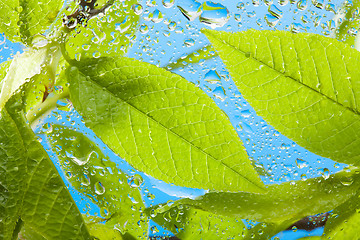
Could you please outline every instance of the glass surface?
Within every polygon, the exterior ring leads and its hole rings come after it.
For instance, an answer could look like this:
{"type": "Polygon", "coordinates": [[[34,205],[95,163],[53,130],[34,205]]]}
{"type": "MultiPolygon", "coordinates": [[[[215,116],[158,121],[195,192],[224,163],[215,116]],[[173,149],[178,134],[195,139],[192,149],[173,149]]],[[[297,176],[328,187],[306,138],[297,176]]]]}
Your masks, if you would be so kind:
{"type": "MultiPolygon", "coordinates": [[[[312,135],[306,139],[284,133],[271,124],[246,99],[234,79],[237,69],[227,67],[235,63],[224,61],[222,56],[201,30],[206,29],[229,32],[262,31],[286,31],[299,36],[304,32],[342,41],[344,57],[350,51],[356,51],[359,10],[359,1],[301,0],[203,1],[187,0],[130,0],[100,1],[83,1],[65,2],[58,10],[51,24],[46,25],[45,20],[35,23],[28,19],[18,20],[20,38],[8,36],[4,26],[0,30],[4,32],[0,37],[0,54],[2,62],[13,59],[21,59],[32,45],[37,53],[50,46],[44,61],[36,65],[40,58],[21,61],[14,69],[25,73],[13,81],[23,81],[19,86],[30,85],[31,90],[21,89],[27,99],[26,117],[41,144],[52,161],[93,234],[100,239],[149,239],[168,239],[175,236],[184,239],[295,239],[323,234],[326,220],[336,221],[333,210],[356,195],[356,170],[348,166],[356,165],[356,158],[336,161],[307,149],[312,135]],[[178,121],[196,125],[197,112],[177,114],[183,118],[166,120],[169,116],[152,114],[162,108],[164,102],[169,102],[169,109],[185,107],[185,111],[192,111],[188,99],[195,97],[194,85],[205,93],[201,97],[204,107],[220,108],[215,118],[224,113],[222,121],[233,127],[237,141],[244,146],[248,159],[233,159],[232,165],[242,164],[255,172],[266,186],[288,182],[290,185],[305,184],[316,177],[319,184],[332,179],[333,174],[344,171],[349,175],[330,186],[325,185],[321,195],[308,189],[310,200],[314,196],[314,205],[323,203],[326,212],[312,212],[322,217],[324,221],[311,219],[304,222],[308,226],[315,222],[319,227],[300,227],[293,223],[310,216],[301,214],[312,211],[298,201],[286,199],[289,210],[293,207],[301,209],[285,219],[273,220],[262,221],[262,212],[254,219],[235,214],[244,205],[246,215],[247,201],[259,201],[259,208],[272,208],[272,198],[263,202],[256,197],[264,193],[249,187],[236,191],[214,184],[209,188],[193,187],[175,183],[169,179],[186,183],[195,174],[201,175],[198,186],[205,186],[212,176],[199,168],[197,173],[182,172],[179,180],[176,176],[159,177],[157,168],[165,174],[167,169],[161,167],[161,162],[173,161],[178,171],[203,160],[192,159],[186,146],[206,153],[217,146],[196,145],[197,140],[186,139],[187,134],[166,125],[176,125],[178,121]],[[164,214],[163,210],[176,206],[180,199],[200,200],[202,196],[214,192],[243,192],[250,194],[240,198],[220,197],[225,202],[240,201],[237,208],[230,204],[229,209],[216,212],[215,207],[184,205],[164,214]],[[164,129],[185,142],[171,144],[167,134],[158,144],[169,148],[154,146],[171,153],[149,152],[147,142],[143,138],[150,138],[152,145],[152,130],[159,137],[164,129]],[[73,78],[81,79],[72,66],[81,66],[83,79],[93,79],[94,91],[85,83],[75,91],[71,89],[78,83],[73,78]],[[185,91],[171,96],[164,94],[164,99],[157,95],[157,87],[166,83],[163,93],[171,89],[190,89],[188,96],[185,91]],[[141,62],[127,62],[135,66],[135,77],[125,70],[121,56],[132,58],[141,62]],[[35,35],[25,35],[34,30],[21,31],[28,26],[24,22],[46,26],[35,35]],[[131,127],[130,135],[121,134],[121,121],[131,127]],[[336,183],[352,190],[338,193],[336,183]],[[129,80],[134,82],[126,85],[130,91],[117,86],[129,80]],[[183,105],[171,106],[178,98],[184,98],[183,105]],[[145,102],[136,101],[145,93],[150,96],[145,102]],[[182,76],[177,82],[166,81],[176,75],[182,76]],[[81,98],[93,92],[94,96],[83,102],[81,98]],[[96,61],[111,57],[104,66],[96,61]],[[154,69],[144,67],[142,62],[155,65],[154,69]],[[141,132],[146,124],[150,130],[147,135],[141,132]],[[156,162],[146,161],[149,153],[156,162]],[[151,130],[152,120],[159,124],[151,130]],[[110,119],[104,112],[113,113],[110,119]],[[134,143],[126,142],[132,138],[134,134],[134,143]],[[32,68],[36,73],[26,68],[35,64],[32,68]],[[43,80],[36,78],[45,73],[43,80]],[[148,71],[147,75],[136,68],[148,71]],[[160,83],[151,85],[158,78],[160,83]],[[184,159],[174,157],[182,154],[184,159]],[[338,195],[332,199],[333,191],[338,195]],[[97,106],[94,102],[104,102],[97,106]]],[[[341,223],[356,220],[357,200],[352,200],[341,223]]],[[[15,75],[10,67],[2,77],[2,93],[13,85],[3,82],[15,75]]],[[[23,230],[19,233],[19,239],[36,239],[30,230],[24,230],[28,226],[25,217],[23,230]]],[[[215,127],[202,130],[200,126],[193,131],[204,131],[209,139],[219,137],[222,132],[212,135],[208,131],[218,132],[215,127]]],[[[343,128],[329,122],[328,131],[341,132],[343,128]]],[[[235,141],[230,135],[225,137],[224,144],[235,141]]],[[[359,129],[346,123],[344,129],[353,127],[355,136],[359,129]]],[[[336,96],[349,89],[334,90],[336,96]]],[[[16,15],[29,10],[16,8],[16,15]]],[[[208,114],[206,121],[211,122],[215,115],[208,114]]],[[[9,5],[0,2],[1,12],[9,5]]],[[[293,193],[280,189],[279,195],[293,193]]],[[[277,97],[280,90],[274,88],[273,96],[277,97]]],[[[314,63],[320,69],[326,62],[314,63]]],[[[300,52],[290,60],[296,62],[300,52]]],[[[219,204],[210,200],[206,205],[219,204]]],[[[334,65],[334,77],[339,72],[334,65]]],[[[220,147],[214,153],[221,156],[220,147]]],[[[354,145],[349,154],[360,146],[354,145]]],[[[352,91],[357,96],[356,85],[352,91]]],[[[266,45],[258,45],[259,51],[266,45]]],[[[297,104],[295,99],[289,106],[297,104]]],[[[250,52],[249,58],[255,58],[250,52]]],[[[0,215],[0,224],[4,217],[0,215]]]]}

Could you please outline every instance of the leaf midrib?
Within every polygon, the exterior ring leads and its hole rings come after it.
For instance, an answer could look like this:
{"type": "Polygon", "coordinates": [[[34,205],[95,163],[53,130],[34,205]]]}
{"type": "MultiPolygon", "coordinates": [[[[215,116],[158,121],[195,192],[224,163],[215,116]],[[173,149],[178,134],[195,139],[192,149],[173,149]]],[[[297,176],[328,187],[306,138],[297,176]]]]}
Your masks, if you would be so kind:
{"type": "MultiPolygon", "coordinates": [[[[297,83],[305,87],[322,96],[326,98],[332,102],[350,111],[356,115],[356,116],[360,117],[360,113],[349,107],[344,106],[343,104],[339,102],[334,100],[328,96],[307,85],[292,77],[285,74],[286,72],[284,73],[276,69],[271,67],[267,64],[263,62],[256,58],[252,57],[250,58],[253,59],[258,62],[280,74],[287,78],[291,79],[297,83]]],[[[234,46],[227,41],[223,40],[224,41],[218,40],[219,41],[229,46],[235,50],[245,55],[246,53],[243,51],[234,46]]],[[[208,32],[206,33],[210,34],[214,39],[216,37],[212,34],[208,32]]]]}
{"type": "MultiPolygon", "coordinates": [[[[258,188],[263,190],[266,189],[251,181],[249,179],[233,169],[226,164],[211,155],[192,143],[188,140],[178,134],[165,126],[164,125],[134,106],[130,103],[117,96],[105,87],[105,89],[103,88],[101,89],[106,91],[110,94],[116,99],[118,99],[125,103],[129,106],[136,111],[150,119],[157,124],[177,137],[181,139],[187,143],[191,146],[197,149],[205,155],[209,156],[211,158],[215,161],[217,161],[244,179],[251,183],[258,188]]],[[[89,77],[92,83],[100,87],[102,86],[92,79],[94,77],[89,77]]],[[[84,74],[79,68],[80,72],[86,76],[85,72],[84,74]]],[[[89,78],[84,78],[87,79],[89,78]]]]}

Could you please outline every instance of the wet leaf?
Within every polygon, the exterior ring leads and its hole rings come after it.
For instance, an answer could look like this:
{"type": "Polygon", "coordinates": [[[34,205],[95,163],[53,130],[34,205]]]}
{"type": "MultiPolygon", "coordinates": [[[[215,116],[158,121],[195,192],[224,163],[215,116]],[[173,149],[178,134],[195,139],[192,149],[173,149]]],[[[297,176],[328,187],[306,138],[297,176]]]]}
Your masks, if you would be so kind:
{"type": "Polygon", "coordinates": [[[359,197],[357,193],[357,195],[353,197],[347,201],[343,204],[339,206],[332,211],[326,224],[323,236],[324,239],[358,239],[360,236],[358,229],[360,222],[360,215],[359,211],[360,207],[359,197]]]}
{"type": "Polygon", "coordinates": [[[53,0],[45,0],[41,1],[35,0],[9,0],[0,2],[0,32],[4,32],[7,38],[13,42],[17,42],[21,40],[24,44],[30,45],[35,35],[44,33],[46,29],[48,29],[51,24],[56,18],[59,11],[63,4],[63,1],[53,0]]]}
{"type": "Polygon", "coordinates": [[[87,137],[81,133],[69,128],[58,125],[52,125],[52,131],[48,135],[53,150],[57,155],[64,172],[72,176],[68,178],[74,188],[86,196],[101,209],[103,215],[100,219],[107,224],[93,226],[90,230],[94,229],[102,229],[107,226],[109,230],[117,232],[115,235],[124,234],[127,232],[139,239],[146,239],[148,228],[148,220],[140,216],[145,207],[139,189],[132,187],[127,182],[131,178],[117,168],[115,163],[111,162],[102,152],[98,146],[87,137]],[[120,230],[114,230],[115,227],[120,230]]]}
{"type": "Polygon", "coordinates": [[[208,211],[220,215],[245,219],[250,219],[261,222],[273,223],[277,223],[290,220],[289,225],[303,217],[310,216],[330,211],[356,194],[360,180],[356,168],[350,172],[346,171],[342,171],[331,176],[326,180],[322,177],[310,179],[305,181],[287,182],[286,183],[269,185],[266,193],[262,194],[246,193],[236,193],[214,192],[203,195],[194,200],[188,199],[177,200],[171,207],[167,206],[160,206],[153,208],[159,213],[166,212],[170,209],[188,205],[192,207],[208,211]],[[352,184],[344,184],[348,179],[352,179],[352,184]]]}
{"type": "Polygon", "coordinates": [[[122,55],[127,52],[128,48],[131,47],[136,32],[138,27],[139,17],[132,8],[132,5],[137,4],[138,0],[116,0],[104,13],[92,18],[83,26],[79,23],[74,31],[67,37],[67,44],[66,48],[71,58],[79,60],[83,58],[93,57],[96,58],[108,56],[122,55]]]}
{"type": "Polygon", "coordinates": [[[336,40],[318,35],[301,33],[297,34],[281,31],[258,31],[252,30],[235,33],[218,32],[209,30],[202,30],[212,43],[227,67],[237,87],[256,112],[283,134],[310,151],[333,160],[350,164],[360,164],[360,120],[360,83],[360,70],[358,66],[359,52],[345,44],[336,40]]]}
{"type": "Polygon", "coordinates": [[[0,117],[0,154],[1,158],[0,167],[0,239],[11,239],[15,227],[20,218],[26,224],[39,234],[48,239],[89,239],[89,234],[84,223],[82,217],[57,171],[47,154],[38,141],[31,129],[27,124],[23,112],[22,100],[19,93],[9,100],[1,112],[0,117]]]}
{"type": "Polygon", "coordinates": [[[263,192],[263,184],[252,166],[240,139],[227,117],[205,93],[183,78],[165,70],[149,64],[127,58],[106,58],[81,63],[79,70],[75,67],[70,68],[67,75],[71,86],[70,91],[71,99],[76,110],[84,117],[85,123],[91,129],[116,153],[136,168],[158,179],[181,186],[228,191],[240,191],[263,192]]]}

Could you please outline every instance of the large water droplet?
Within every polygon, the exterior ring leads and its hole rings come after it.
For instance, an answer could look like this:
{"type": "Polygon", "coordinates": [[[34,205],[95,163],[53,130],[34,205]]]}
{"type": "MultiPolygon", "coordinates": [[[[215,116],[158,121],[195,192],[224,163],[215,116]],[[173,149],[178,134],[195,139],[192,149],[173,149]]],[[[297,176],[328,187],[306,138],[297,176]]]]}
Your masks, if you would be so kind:
{"type": "Polygon", "coordinates": [[[134,12],[136,15],[140,15],[143,11],[143,9],[142,5],[138,4],[134,4],[133,6],[132,4],[132,8],[134,12]]]}
{"type": "Polygon", "coordinates": [[[175,0],[162,0],[162,3],[165,8],[169,8],[173,6],[175,2],[175,0]]]}
{"type": "Polygon", "coordinates": [[[95,192],[97,195],[101,195],[105,193],[105,188],[101,182],[97,182],[94,186],[95,190],[95,192]]]}
{"type": "Polygon", "coordinates": [[[164,18],[162,13],[157,9],[156,9],[151,13],[149,14],[149,18],[150,18],[152,22],[157,23],[161,22],[163,19],[164,18]]]}
{"type": "Polygon", "coordinates": [[[205,81],[210,83],[212,84],[221,83],[221,78],[218,73],[214,70],[209,70],[211,71],[208,71],[205,75],[204,79],[205,81]]]}
{"type": "Polygon", "coordinates": [[[178,7],[184,16],[190,21],[192,21],[196,19],[201,13],[201,4],[198,2],[194,0],[182,0],[178,6],[178,7]]]}
{"type": "Polygon", "coordinates": [[[128,183],[131,187],[136,188],[140,187],[143,182],[143,178],[138,174],[135,175],[128,179],[128,183]]]}
{"type": "Polygon", "coordinates": [[[304,168],[308,166],[308,162],[302,159],[298,158],[295,160],[295,162],[297,167],[300,169],[304,168]]]}
{"type": "Polygon", "coordinates": [[[203,10],[199,18],[200,22],[210,26],[210,27],[214,29],[215,28],[224,26],[228,21],[230,18],[230,14],[227,8],[221,4],[219,3],[215,3],[208,1],[206,1],[202,6],[202,10],[203,10]]]}

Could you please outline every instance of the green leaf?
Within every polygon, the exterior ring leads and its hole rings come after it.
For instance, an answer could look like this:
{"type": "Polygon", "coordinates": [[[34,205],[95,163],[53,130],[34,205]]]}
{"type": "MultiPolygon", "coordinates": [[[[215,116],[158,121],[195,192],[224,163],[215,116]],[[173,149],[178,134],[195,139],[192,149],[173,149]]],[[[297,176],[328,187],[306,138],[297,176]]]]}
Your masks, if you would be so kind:
{"type": "Polygon", "coordinates": [[[172,232],[179,238],[183,240],[204,239],[237,239],[242,238],[243,235],[246,234],[247,230],[241,219],[237,219],[233,217],[220,216],[204,211],[187,206],[181,209],[175,208],[162,214],[157,214],[153,212],[150,215],[155,222],[165,227],[172,232]]]}
{"type": "Polygon", "coordinates": [[[355,38],[359,27],[360,27],[359,20],[358,8],[360,7],[360,1],[358,0],[354,0],[352,1],[344,1],[344,2],[336,15],[335,14],[334,21],[336,22],[340,20],[341,20],[341,22],[334,32],[336,36],[337,39],[342,41],[350,45],[350,46],[354,45],[355,38]]]}
{"type": "MultiPolygon", "coordinates": [[[[101,14],[89,20],[85,26],[78,25],[75,31],[70,34],[67,39],[66,49],[70,57],[77,60],[92,57],[96,58],[108,56],[115,56],[122,55],[127,52],[128,48],[132,46],[135,38],[135,34],[138,28],[139,17],[131,7],[139,2],[136,0],[115,0],[113,4],[106,10],[105,14],[101,14]]],[[[103,5],[99,5],[98,9],[103,5]]]]}
{"type": "Polygon", "coordinates": [[[336,208],[334,210],[330,215],[325,226],[324,234],[323,235],[323,239],[357,239],[360,237],[359,233],[360,215],[359,211],[360,207],[359,194],[358,194],[347,201],[343,204],[336,208]]]}
{"type": "MultiPolygon", "coordinates": [[[[112,230],[115,226],[123,235],[127,232],[139,239],[146,239],[148,230],[148,221],[142,217],[142,212],[145,208],[140,192],[136,183],[132,188],[127,181],[138,181],[140,176],[129,177],[116,167],[116,164],[110,161],[102,152],[96,144],[83,134],[69,128],[54,124],[50,128],[48,135],[50,145],[58,157],[63,170],[69,176],[68,179],[74,188],[88,197],[94,204],[98,205],[101,210],[102,216],[102,221],[106,221],[107,225],[111,225],[112,230]]],[[[101,225],[96,227],[102,229],[101,225]]]]}
{"type": "Polygon", "coordinates": [[[4,32],[7,38],[14,42],[21,41],[26,44],[30,45],[35,35],[44,33],[55,19],[63,4],[63,1],[53,0],[45,0],[41,1],[35,0],[8,0],[0,2],[0,33],[4,32]]]}
{"type": "Polygon", "coordinates": [[[244,97],[257,112],[261,116],[283,134],[309,150],[324,157],[328,157],[336,161],[351,164],[360,164],[360,115],[360,69],[357,61],[360,57],[360,53],[347,45],[334,39],[312,34],[301,33],[297,34],[281,31],[261,31],[249,30],[244,32],[232,33],[203,30],[206,35],[218,52],[228,69],[236,85],[244,97]]]}
{"type": "Polygon", "coordinates": [[[45,64],[50,52],[50,46],[47,46],[39,48],[31,48],[27,49],[24,53],[16,55],[11,62],[5,77],[2,81],[2,88],[0,94],[0,109],[4,106],[6,102],[22,85],[30,80],[34,76],[39,74],[43,71],[42,66],[45,64]],[[18,70],[21,69],[21,71],[18,70]]]}
{"type": "Polygon", "coordinates": [[[3,81],[6,76],[8,70],[11,63],[11,60],[3,62],[0,65],[0,92],[1,94],[2,84],[3,86],[3,81]]]}
{"type": "Polygon", "coordinates": [[[228,191],[249,191],[260,192],[264,191],[264,186],[252,166],[240,139],[227,117],[204,92],[180,76],[150,64],[127,58],[108,58],[88,61],[79,66],[79,70],[75,67],[70,68],[67,75],[71,85],[70,90],[71,99],[75,108],[84,118],[85,124],[97,134],[113,151],[126,160],[134,167],[158,179],[181,186],[228,191]]]}
{"type": "Polygon", "coordinates": [[[15,227],[20,219],[35,231],[41,235],[48,239],[88,239],[89,235],[79,212],[67,189],[53,164],[30,128],[26,123],[22,107],[23,103],[19,93],[10,99],[2,110],[0,116],[0,186],[0,239],[10,239],[14,232],[15,227]]]}
{"type": "Polygon", "coordinates": [[[268,185],[267,192],[263,194],[245,193],[241,192],[237,193],[213,192],[201,196],[194,200],[188,199],[177,200],[170,208],[168,205],[154,207],[154,211],[161,213],[167,211],[172,208],[189,205],[195,208],[205,210],[220,215],[255,220],[260,222],[275,223],[291,220],[289,225],[294,222],[304,217],[327,212],[346,201],[351,197],[355,195],[360,183],[360,177],[358,173],[358,168],[351,171],[342,171],[331,176],[326,180],[322,177],[310,179],[304,181],[288,182],[280,184],[268,185]]]}

